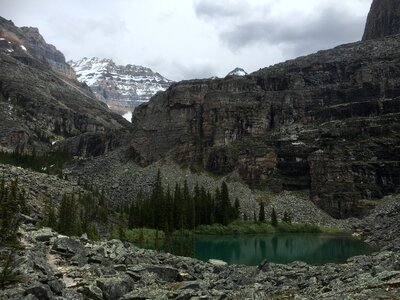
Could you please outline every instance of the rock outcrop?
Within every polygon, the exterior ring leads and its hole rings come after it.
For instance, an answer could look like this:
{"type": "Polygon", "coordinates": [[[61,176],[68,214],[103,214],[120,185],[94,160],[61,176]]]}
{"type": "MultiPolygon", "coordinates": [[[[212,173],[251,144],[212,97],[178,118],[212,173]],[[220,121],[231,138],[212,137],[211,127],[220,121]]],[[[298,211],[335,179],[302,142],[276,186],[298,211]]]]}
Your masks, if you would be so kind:
{"type": "Polygon", "coordinates": [[[374,0],[372,4],[371,9],[369,13],[363,37],[363,40],[367,40],[381,38],[392,35],[400,34],[400,0],[374,0]]]}
{"type": "Polygon", "coordinates": [[[0,148],[8,151],[20,147],[29,152],[34,148],[39,152],[46,152],[51,148],[52,142],[87,132],[106,132],[125,128],[129,123],[120,116],[111,112],[104,103],[100,102],[90,90],[75,80],[69,78],[70,67],[65,63],[64,56],[51,45],[47,45],[36,29],[15,27],[11,21],[7,21],[1,18],[0,23],[0,148]]]}
{"type": "Polygon", "coordinates": [[[244,77],[228,77],[224,79],[185,81],[171,86],[166,92],[154,96],[151,101],[138,107],[133,116],[132,155],[138,163],[145,165],[169,155],[179,162],[187,162],[218,174],[225,174],[236,170],[251,187],[272,190],[311,189],[311,199],[327,212],[336,217],[355,216],[364,211],[358,200],[364,198],[378,198],[400,190],[399,122],[400,118],[400,35],[383,39],[348,44],[266,68],[244,77]]]}
{"type": "Polygon", "coordinates": [[[106,103],[110,109],[121,114],[128,112],[132,112],[136,106],[148,101],[152,96],[158,92],[163,91],[170,86],[173,82],[148,68],[135,65],[128,65],[124,66],[115,64],[111,59],[100,59],[95,57],[93,58],[86,58],[76,61],[70,61],[69,63],[75,70],[79,81],[87,84],[95,94],[98,99],[106,103]]]}

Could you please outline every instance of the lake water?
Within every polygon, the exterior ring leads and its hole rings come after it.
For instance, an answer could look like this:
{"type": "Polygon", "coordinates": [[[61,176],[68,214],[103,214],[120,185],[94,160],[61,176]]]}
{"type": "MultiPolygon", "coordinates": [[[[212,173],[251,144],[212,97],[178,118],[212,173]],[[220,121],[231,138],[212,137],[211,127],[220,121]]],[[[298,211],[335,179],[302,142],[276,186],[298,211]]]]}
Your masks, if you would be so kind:
{"type": "Polygon", "coordinates": [[[374,249],[364,242],[344,235],[332,234],[280,234],[278,235],[251,235],[229,236],[196,236],[194,246],[194,257],[201,260],[206,261],[211,258],[223,260],[231,264],[258,265],[264,260],[271,262],[284,264],[295,261],[302,261],[312,264],[321,264],[331,262],[339,263],[344,262],[350,257],[358,255],[373,253],[374,249]]]}

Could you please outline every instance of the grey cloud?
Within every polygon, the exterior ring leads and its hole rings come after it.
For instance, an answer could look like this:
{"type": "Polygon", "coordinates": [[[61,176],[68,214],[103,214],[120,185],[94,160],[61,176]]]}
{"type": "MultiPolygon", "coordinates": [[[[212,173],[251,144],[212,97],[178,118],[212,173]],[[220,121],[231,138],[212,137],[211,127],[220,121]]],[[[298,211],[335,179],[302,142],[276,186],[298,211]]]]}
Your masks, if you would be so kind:
{"type": "Polygon", "coordinates": [[[176,61],[167,61],[159,59],[155,59],[148,63],[148,65],[152,66],[152,69],[159,71],[162,75],[170,79],[177,80],[194,79],[198,79],[209,78],[215,75],[217,71],[215,66],[210,63],[206,63],[198,64],[200,63],[192,64],[188,63],[186,64],[176,61]]]}
{"type": "Polygon", "coordinates": [[[231,17],[235,16],[239,14],[243,11],[243,6],[238,4],[238,2],[234,2],[226,0],[221,0],[217,1],[213,0],[201,0],[195,2],[194,7],[195,12],[198,17],[213,18],[227,17],[231,17]]]}
{"type": "Polygon", "coordinates": [[[344,42],[355,41],[361,38],[364,23],[361,17],[357,18],[345,11],[334,7],[328,7],[313,18],[306,19],[300,24],[291,23],[290,20],[272,20],[249,22],[237,25],[230,30],[221,32],[219,36],[221,40],[227,44],[233,51],[253,44],[264,43],[278,45],[295,55],[303,54],[312,51],[337,45],[344,42]]]}

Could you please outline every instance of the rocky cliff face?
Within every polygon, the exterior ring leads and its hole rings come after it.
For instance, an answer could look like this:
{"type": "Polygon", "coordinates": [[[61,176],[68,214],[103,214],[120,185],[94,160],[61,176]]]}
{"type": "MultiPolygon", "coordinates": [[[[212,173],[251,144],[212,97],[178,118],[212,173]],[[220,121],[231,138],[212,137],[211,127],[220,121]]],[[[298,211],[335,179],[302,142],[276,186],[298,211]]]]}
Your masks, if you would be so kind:
{"type": "Polygon", "coordinates": [[[50,45],[46,44],[36,29],[15,27],[11,21],[0,19],[0,149],[12,150],[19,146],[30,152],[34,148],[40,152],[49,150],[52,142],[87,132],[104,132],[123,128],[128,124],[124,119],[108,110],[105,104],[97,100],[94,94],[75,80],[71,80],[69,74],[74,74],[65,62],[63,55],[50,45]]]}
{"type": "Polygon", "coordinates": [[[229,77],[225,79],[188,81],[173,85],[164,93],[156,95],[152,100],[136,109],[133,119],[132,153],[140,164],[147,164],[169,155],[179,162],[187,162],[218,174],[223,174],[236,170],[245,181],[253,187],[270,190],[295,189],[311,189],[311,199],[334,217],[347,217],[362,212],[358,199],[379,198],[386,194],[400,191],[399,121],[400,103],[400,36],[393,36],[383,40],[362,42],[345,45],[267,68],[243,77],[229,77]]]}
{"type": "Polygon", "coordinates": [[[122,114],[133,111],[135,107],[147,101],[155,94],[160,91],[163,91],[173,83],[164,77],[148,68],[135,65],[127,65],[125,66],[117,65],[110,59],[100,59],[95,57],[93,58],[84,58],[78,61],[71,61],[69,62],[76,72],[79,81],[87,84],[96,95],[98,99],[106,103],[114,111],[122,114]]]}
{"type": "Polygon", "coordinates": [[[400,33],[400,0],[374,0],[372,4],[371,9],[369,13],[365,30],[363,37],[363,40],[366,40],[379,38],[400,33]]]}
{"type": "Polygon", "coordinates": [[[44,63],[48,64],[52,70],[65,77],[71,79],[76,79],[74,70],[66,63],[64,55],[54,46],[50,44],[47,44],[37,28],[31,27],[16,27],[12,22],[0,17],[0,39],[10,41],[18,45],[23,49],[27,50],[32,56],[44,63]]]}

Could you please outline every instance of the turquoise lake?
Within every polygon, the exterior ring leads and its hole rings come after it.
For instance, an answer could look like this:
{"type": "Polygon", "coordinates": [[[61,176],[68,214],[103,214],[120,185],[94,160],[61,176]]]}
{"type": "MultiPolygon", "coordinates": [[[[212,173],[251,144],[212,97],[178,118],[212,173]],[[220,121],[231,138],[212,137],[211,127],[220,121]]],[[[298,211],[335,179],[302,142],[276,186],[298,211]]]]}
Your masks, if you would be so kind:
{"type": "Polygon", "coordinates": [[[295,261],[303,261],[311,264],[338,263],[345,262],[348,258],[353,256],[372,253],[374,249],[364,242],[346,235],[330,234],[280,234],[278,235],[251,235],[229,236],[196,236],[194,244],[194,257],[201,260],[206,261],[211,258],[223,260],[230,264],[259,265],[264,259],[269,262],[285,264],[295,261]]]}

